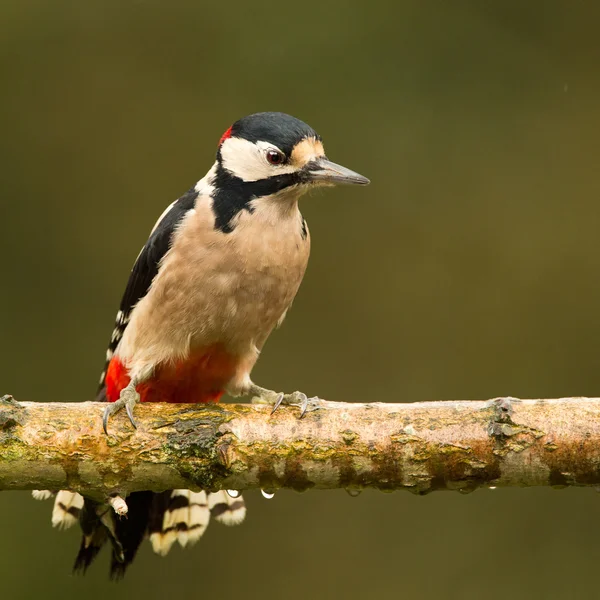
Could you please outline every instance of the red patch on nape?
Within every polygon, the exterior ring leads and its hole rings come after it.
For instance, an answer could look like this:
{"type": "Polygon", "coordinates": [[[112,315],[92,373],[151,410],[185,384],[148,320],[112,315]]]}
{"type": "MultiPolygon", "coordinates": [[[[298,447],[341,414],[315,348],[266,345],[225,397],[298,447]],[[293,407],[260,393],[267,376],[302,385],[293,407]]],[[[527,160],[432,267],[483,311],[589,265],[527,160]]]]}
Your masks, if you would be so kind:
{"type": "MultiPolygon", "coordinates": [[[[140,395],[141,402],[200,403],[217,402],[223,394],[225,386],[235,374],[238,361],[217,345],[196,351],[184,360],[159,366],[150,379],[138,385],[136,389],[140,395]]],[[[127,369],[118,358],[114,356],[109,365],[106,377],[106,393],[108,401],[113,402],[118,399],[121,391],[130,381],[127,369]]]]}
{"type": "Polygon", "coordinates": [[[232,126],[230,126],[221,137],[219,142],[219,146],[221,146],[225,140],[231,137],[231,134],[232,126]]]}

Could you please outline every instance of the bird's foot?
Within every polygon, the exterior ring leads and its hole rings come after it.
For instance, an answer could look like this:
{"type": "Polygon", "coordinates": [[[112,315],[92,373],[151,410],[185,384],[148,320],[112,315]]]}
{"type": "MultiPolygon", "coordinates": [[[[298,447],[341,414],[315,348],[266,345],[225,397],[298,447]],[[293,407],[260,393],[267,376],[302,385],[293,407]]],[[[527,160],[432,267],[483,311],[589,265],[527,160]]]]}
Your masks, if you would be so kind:
{"type": "Polygon", "coordinates": [[[107,502],[113,509],[115,513],[118,517],[126,517],[128,513],[128,507],[124,498],[119,495],[115,494],[110,496],[107,500],[107,502]]]}
{"type": "Polygon", "coordinates": [[[125,408],[128,417],[133,427],[137,429],[137,426],[133,416],[133,409],[140,400],[140,396],[132,382],[121,391],[120,396],[118,400],[108,405],[105,410],[103,416],[103,426],[104,432],[108,435],[107,427],[109,418],[118,412],[123,408],[125,408]]]}
{"type": "Polygon", "coordinates": [[[288,394],[279,393],[253,385],[249,392],[253,396],[251,402],[254,404],[267,404],[273,407],[271,413],[272,415],[281,405],[296,406],[300,406],[300,419],[308,412],[320,409],[320,399],[317,397],[308,398],[304,393],[298,391],[288,394]]]}

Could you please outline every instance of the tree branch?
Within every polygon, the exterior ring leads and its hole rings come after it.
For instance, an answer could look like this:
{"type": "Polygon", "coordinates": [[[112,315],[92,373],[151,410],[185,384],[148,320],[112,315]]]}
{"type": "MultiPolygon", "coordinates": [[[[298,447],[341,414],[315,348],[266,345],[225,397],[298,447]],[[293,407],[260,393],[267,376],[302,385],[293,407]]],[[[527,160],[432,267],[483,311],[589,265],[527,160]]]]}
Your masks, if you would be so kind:
{"type": "Polygon", "coordinates": [[[18,403],[9,397],[0,398],[0,489],[72,489],[100,499],[137,490],[192,489],[320,489],[345,488],[351,491],[371,487],[386,491],[404,489],[420,494],[445,489],[469,492],[481,486],[600,486],[600,399],[574,398],[551,400],[522,400],[501,398],[490,401],[455,401],[406,404],[353,404],[326,402],[300,420],[298,407],[283,407],[271,416],[269,407],[245,404],[200,405],[148,404],[136,407],[138,429],[134,431],[122,412],[111,420],[108,437],[102,433],[101,418],[105,405],[98,403],[18,403]]]}

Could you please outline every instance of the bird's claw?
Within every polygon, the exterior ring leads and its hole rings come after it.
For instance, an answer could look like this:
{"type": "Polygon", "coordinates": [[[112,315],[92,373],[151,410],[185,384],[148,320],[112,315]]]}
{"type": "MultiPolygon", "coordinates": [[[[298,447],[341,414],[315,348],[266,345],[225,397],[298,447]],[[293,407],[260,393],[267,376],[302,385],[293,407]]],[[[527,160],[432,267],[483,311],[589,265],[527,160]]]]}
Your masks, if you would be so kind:
{"type": "Polygon", "coordinates": [[[110,496],[107,500],[108,504],[112,507],[115,513],[119,517],[126,517],[128,513],[128,507],[125,500],[119,495],[115,495],[110,496]]]}
{"type": "Polygon", "coordinates": [[[272,415],[279,407],[282,403],[284,399],[284,394],[280,392],[277,396],[276,400],[271,411],[272,415]]]}
{"type": "Polygon", "coordinates": [[[300,418],[304,417],[306,413],[320,408],[320,399],[317,397],[308,398],[306,394],[298,391],[289,394],[277,393],[262,394],[252,400],[255,403],[272,404],[271,415],[282,405],[295,406],[299,406],[300,410],[300,418]]]}
{"type": "Polygon", "coordinates": [[[130,421],[130,422],[134,429],[137,429],[137,425],[133,416],[133,407],[137,403],[137,399],[132,402],[133,401],[127,401],[125,404],[126,413],[130,421]]]}
{"type": "Polygon", "coordinates": [[[128,386],[121,391],[119,399],[106,407],[103,414],[103,428],[106,435],[108,435],[107,427],[109,418],[124,408],[132,426],[136,429],[138,428],[133,415],[133,409],[140,400],[139,394],[137,392],[134,387],[128,386]]]}
{"type": "Polygon", "coordinates": [[[321,407],[320,398],[316,396],[309,398],[303,393],[304,399],[301,405],[301,409],[300,418],[301,418],[308,412],[319,410],[321,407]]]}

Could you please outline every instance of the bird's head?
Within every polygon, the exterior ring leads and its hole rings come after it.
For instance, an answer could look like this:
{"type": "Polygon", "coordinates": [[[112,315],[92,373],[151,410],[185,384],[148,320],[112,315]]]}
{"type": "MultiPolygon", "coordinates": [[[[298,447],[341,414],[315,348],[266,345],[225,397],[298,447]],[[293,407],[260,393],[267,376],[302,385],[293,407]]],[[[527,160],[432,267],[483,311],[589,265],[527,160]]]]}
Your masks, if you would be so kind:
{"type": "Polygon", "coordinates": [[[365,185],[370,181],[363,176],[331,161],[326,157],[320,136],[307,124],[287,114],[275,112],[265,112],[251,115],[238,120],[221,137],[217,154],[217,163],[222,174],[237,181],[242,185],[248,183],[260,190],[260,196],[278,193],[288,189],[299,193],[317,185],[354,184],[365,185]]]}

